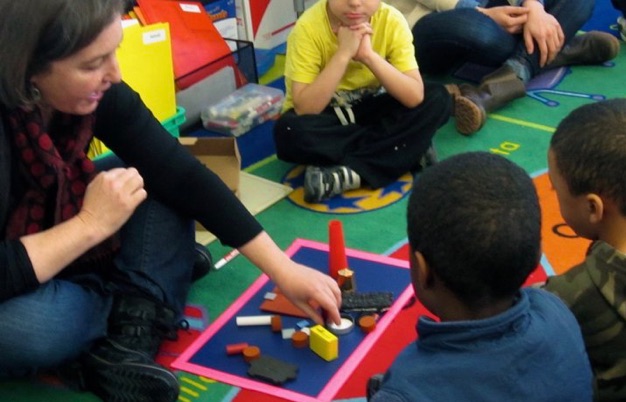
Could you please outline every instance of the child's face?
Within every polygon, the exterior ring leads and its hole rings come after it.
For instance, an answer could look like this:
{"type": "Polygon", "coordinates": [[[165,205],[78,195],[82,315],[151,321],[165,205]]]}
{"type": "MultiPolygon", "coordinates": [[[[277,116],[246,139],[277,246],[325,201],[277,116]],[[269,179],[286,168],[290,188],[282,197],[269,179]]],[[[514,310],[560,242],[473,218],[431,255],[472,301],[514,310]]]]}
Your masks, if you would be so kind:
{"type": "Polygon", "coordinates": [[[556,192],[561,214],[566,223],[580,236],[590,239],[595,239],[597,236],[595,227],[589,222],[590,214],[589,205],[586,195],[575,196],[571,193],[565,180],[558,169],[556,163],[556,158],[551,149],[548,154],[548,172],[552,185],[556,192]]]}
{"type": "Polygon", "coordinates": [[[331,16],[331,19],[335,19],[343,25],[348,26],[359,24],[365,22],[369,22],[372,15],[376,12],[380,5],[380,0],[328,0],[328,11],[331,16]]]}

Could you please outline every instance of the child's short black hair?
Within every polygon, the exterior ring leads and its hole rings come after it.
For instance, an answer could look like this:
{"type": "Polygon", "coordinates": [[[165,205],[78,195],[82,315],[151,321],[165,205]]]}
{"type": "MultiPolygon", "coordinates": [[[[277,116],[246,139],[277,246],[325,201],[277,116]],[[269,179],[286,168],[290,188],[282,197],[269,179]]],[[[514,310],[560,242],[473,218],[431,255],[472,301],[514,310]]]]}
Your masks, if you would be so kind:
{"type": "Polygon", "coordinates": [[[626,216],[626,99],[611,99],[581,106],[570,113],[558,126],[551,140],[550,148],[553,154],[559,172],[567,184],[570,191],[573,195],[593,193],[610,198],[618,204],[622,214],[626,216]]]}
{"type": "Polygon", "coordinates": [[[515,294],[538,264],[540,256],[541,218],[539,203],[536,190],[530,177],[523,169],[503,157],[485,152],[468,152],[451,157],[425,170],[416,180],[408,205],[408,238],[412,249],[421,252],[432,271],[454,294],[471,307],[479,307],[515,294]]]}

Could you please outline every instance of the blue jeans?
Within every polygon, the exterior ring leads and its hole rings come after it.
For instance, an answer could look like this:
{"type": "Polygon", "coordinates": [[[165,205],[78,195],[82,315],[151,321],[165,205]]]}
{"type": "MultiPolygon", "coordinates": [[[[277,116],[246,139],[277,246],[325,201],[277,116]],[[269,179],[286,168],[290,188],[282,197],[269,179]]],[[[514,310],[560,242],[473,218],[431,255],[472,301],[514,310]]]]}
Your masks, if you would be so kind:
{"type": "MultiPolygon", "coordinates": [[[[147,293],[164,302],[178,313],[182,312],[190,285],[194,257],[194,234],[192,222],[149,197],[137,209],[133,215],[120,231],[121,248],[114,260],[114,273],[105,277],[91,273],[51,279],[36,290],[0,303],[0,377],[29,375],[41,368],[50,368],[74,359],[95,340],[107,335],[107,322],[114,292],[139,290],[147,293]]],[[[115,166],[121,166],[121,161],[114,156],[97,161],[98,170],[106,170],[115,166]]]]}
{"type": "MultiPolygon", "coordinates": [[[[513,58],[525,65],[533,77],[543,70],[539,67],[539,56],[537,51],[530,55],[526,50],[522,35],[509,34],[492,19],[473,8],[460,8],[447,11],[431,13],[420,19],[413,27],[414,42],[421,73],[434,75],[445,74],[451,70],[467,62],[492,67],[500,67],[508,58],[513,58]]],[[[568,42],[591,16],[594,8],[594,0],[544,0],[544,8],[558,20],[568,42]]],[[[486,7],[508,5],[507,0],[491,0],[486,7]]]]}

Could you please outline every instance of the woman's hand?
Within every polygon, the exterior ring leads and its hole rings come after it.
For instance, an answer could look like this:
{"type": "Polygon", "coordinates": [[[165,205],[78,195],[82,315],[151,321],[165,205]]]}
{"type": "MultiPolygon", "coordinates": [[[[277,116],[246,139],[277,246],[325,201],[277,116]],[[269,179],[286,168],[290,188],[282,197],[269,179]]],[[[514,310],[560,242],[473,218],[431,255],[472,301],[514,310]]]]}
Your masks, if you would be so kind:
{"type": "Polygon", "coordinates": [[[87,186],[82,209],[77,216],[84,221],[86,225],[95,229],[105,238],[116,232],[130,217],[139,204],[146,199],[147,195],[142,177],[135,168],[118,168],[99,173],[87,186]]]}
{"type": "Polygon", "coordinates": [[[500,26],[510,34],[521,34],[528,19],[529,10],[523,7],[507,6],[496,6],[498,7],[485,8],[479,7],[475,8],[480,12],[486,15],[495,21],[500,26]]]}
{"type": "Polygon", "coordinates": [[[241,253],[266,274],[280,289],[288,299],[312,318],[317,324],[324,324],[320,308],[330,321],[339,324],[340,320],[339,307],[341,303],[341,293],[337,283],[333,278],[314,269],[295,262],[288,257],[275,243],[266,232],[262,232],[247,243],[238,248],[241,253]]]}
{"type": "Polygon", "coordinates": [[[524,2],[524,8],[529,9],[528,20],[524,27],[523,35],[526,48],[530,55],[535,51],[535,43],[539,51],[539,65],[543,67],[553,61],[564,45],[565,36],[559,23],[555,17],[545,11],[542,4],[535,0],[528,0],[524,2]]]}
{"type": "Polygon", "coordinates": [[[115,233],[126,222],[137,207],[148,196],[143,186],[143,180],[135,168],[124,169],[119,168],[98,174],[87,186],[82,208],[76,216],[49,229],[33,234],[24,236],[20,238],[27,252],[36,275],[40,283],[46,282],[92,247],[100,243],[115,233]]]}
{"type": "Polygon", "coordinates": [[[275,282],[285,296],[319,324],[325,324],[324,319],[340,324],[340,316],[338,308],[341,303],[341,293],[336,281],[332,278],[314,269],[294,262],[290,260],[290,264],[278,275],[274,279],[275,282]],[[326,317],[320,316],[320,308],[328,316],[326,317]]]}

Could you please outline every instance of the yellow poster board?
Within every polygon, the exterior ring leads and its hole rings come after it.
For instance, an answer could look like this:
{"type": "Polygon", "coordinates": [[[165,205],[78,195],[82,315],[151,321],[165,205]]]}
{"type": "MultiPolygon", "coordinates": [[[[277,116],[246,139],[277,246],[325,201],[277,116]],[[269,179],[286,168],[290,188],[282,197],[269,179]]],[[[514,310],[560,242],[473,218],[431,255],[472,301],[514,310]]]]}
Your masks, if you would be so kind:
{"type": "Polygon", "coordinates": [[[117,51],[117,55],[123,80],[139,93],[146,104],[158,120],[162,122],[176,114],[176,104],[170,31],[168,23],[158,23],[145,26],[141,26],[137,24],[124,27],[124,37],[120,46],[117,51]]]}
{"type": "MultiPolygon", "coordinates": [[[[175,117],[177,113],[170,32],[168,23],[159,23],[143,26],[136,23],[129,25],[127,20],[124,29],[124,37],[116,53],[123,80],[132,88],[139,93],[143,101],[159,121],[163,123],[175,117]]],[[[97,139],[93,139],[90,145],[88,156],[94,158],[109,151],[107,147],[97,139]]]]}

